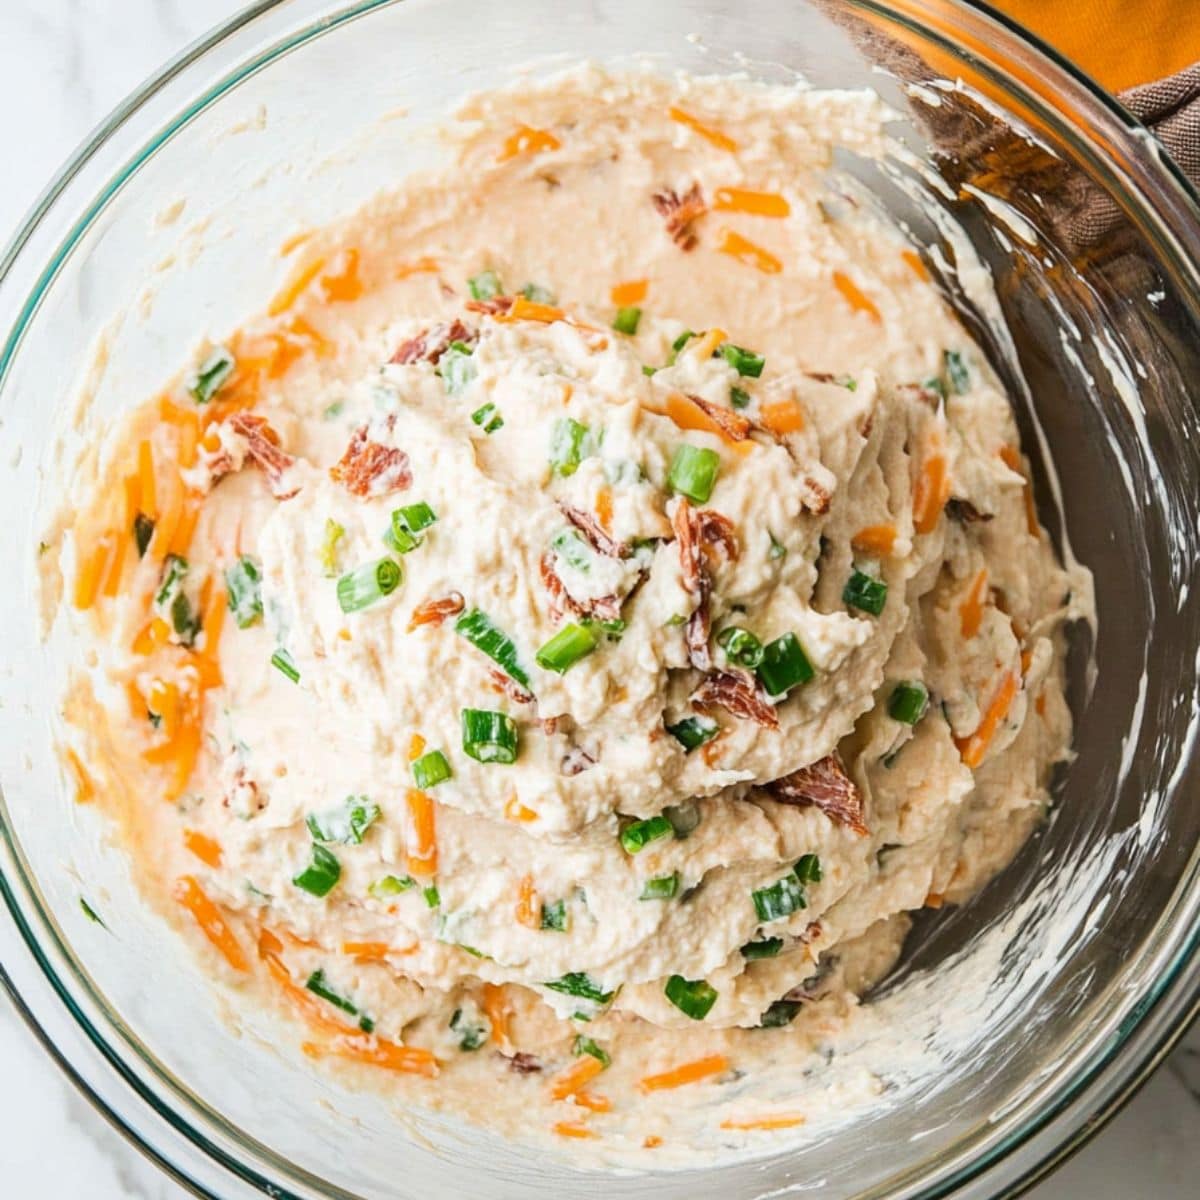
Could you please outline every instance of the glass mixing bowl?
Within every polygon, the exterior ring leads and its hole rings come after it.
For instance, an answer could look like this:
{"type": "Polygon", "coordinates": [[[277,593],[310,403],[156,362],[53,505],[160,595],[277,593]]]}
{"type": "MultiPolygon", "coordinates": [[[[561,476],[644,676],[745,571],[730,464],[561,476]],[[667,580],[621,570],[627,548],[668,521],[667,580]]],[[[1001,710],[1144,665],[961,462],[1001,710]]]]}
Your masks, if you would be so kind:
{"type": "Polygon", "coordinates": [[[254,6],[187,52],[114,113],[45,193],[0,266],[0,415],[6,447],[0,474],[7,534],[0,549],[0,616],[6,635],[0,747],[0,881],[10,914],[0,929],[6,983],[60,1065],[128,1135],[200,1194],[221,1197],[513,1197],[992,1196],[1027,1184],[1076,1146],[1152,1069],[1195,1009],[1200,982],[1196,780],[1200,431],[1191,386],[1200,376],[1200,214],[1191,191],[1141,128],[1086,80],[995,13],[949,0],[659,0],[655,3],[461,0],[284,1],[254,6]],[[1009,380],[1036,467],[1042,520],[1095,573],[1100,635],[1075,637],[1071,663],[1077,751],[1049,822],[1001,877],[963,910],[923,914],[903,963],[872,1000],[889,1023],[894,1053],[877,1106],[825,1141],[740,1164],[667,1174],[585,1175],[437,1119],[393,1112],[377,1095],[351,1095],[274,1037],[270,1014],[242,1014],[236,1035],[223,1018],[227,1003],[172,931],[141,903],[97,813],[74,803],[52,748],[65,642],[40,640],[31,595],[40,530],[56,495],[55,446],[76,444],[170,375],[203,331],[228,329],[263,306],[282,272],[276,249],[289,231],[327,222],[437,154],[421,128],[442,118],[461,93],[506,82],[514,68],[583,58],[786,80],[798,73],[819,87],[876,87],[896,109],[897,154],[887,164],[843,163],[928,246],[948,292],[1009,380]],[[972,281],[959,228],[993,274],[1010,341],[972,281]],[[105,367],[76,385],[98,338],[105,342],[105,367]],[[102,912],[107,929],[80,912],[81,894],[102,912]]]}

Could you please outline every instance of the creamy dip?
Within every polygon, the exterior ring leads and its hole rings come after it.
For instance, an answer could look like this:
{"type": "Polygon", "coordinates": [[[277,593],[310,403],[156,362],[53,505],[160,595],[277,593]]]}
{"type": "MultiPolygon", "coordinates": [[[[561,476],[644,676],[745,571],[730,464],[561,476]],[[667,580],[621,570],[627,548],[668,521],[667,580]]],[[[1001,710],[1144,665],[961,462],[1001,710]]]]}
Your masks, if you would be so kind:
{"type": "Polygon", "coordinates": [[[736,1155],[791,1136],[825,1104],[820,1068],[838,1031],[853,1027],[859,995],[895,963],[913,909],[962,901],[1008,861],[1046,810],[1050,772],[1070,743],[1059,634],[1072,589],[1037,518],[1012,411],[998,381],[911,248],[831,170],[834,149],[879,153],[883,115],[873,98],[713,80],[578,72],[471,101],[450,136],[449,165],[375,201],[344,225],[291,240],[288,280],[263,317],[209,345],[162,395],[129,415],[80,469],[62,557],[69,606],[90,644],[92,667],[70,686],[71,765],[83,794],[108,796],[150,892],[204,943],[215,974],[280,1006],[280,1037],[422,1105],[453,1110],[519,1139],[603,1143],[609,1160],[706,1148],[736,1155]]]}

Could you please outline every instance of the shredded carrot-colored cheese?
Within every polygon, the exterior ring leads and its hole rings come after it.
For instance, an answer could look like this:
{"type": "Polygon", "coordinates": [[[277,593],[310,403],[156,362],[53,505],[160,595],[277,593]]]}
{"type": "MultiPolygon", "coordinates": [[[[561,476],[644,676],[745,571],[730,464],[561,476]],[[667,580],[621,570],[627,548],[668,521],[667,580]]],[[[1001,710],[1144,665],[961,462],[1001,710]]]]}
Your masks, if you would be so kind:
{"type": "Polygon", "coordinates": [[[729,1059],[723,1054],[715,1054],[679,1066],[668,1071],[644,1077],[639,1082],[640,1089],[645,1092],[672,1089],[723,1073],[729,1068],[729,1059]]]}
{"type": "MultiPolygon", "coordinates": [[[[1026,515],[1027,529],[1030,535],[1035,538],[1040,537],[1040,529],[1032,487],[1027,477],[1025,482],[1023,495],[1026,515]]],[[[1000,457],[1010,469],[1025,478],[1024,469],[1019,450],[1010,445],[1003,445],[998,453],[1000,457]]]]}
{"type": "Polygon", "coordinates": [[[1018,691],[1019,677],[1016,672],[1009,672],[1004,678],[975,731],[967,737],[954,739],[964,764],[973,769],[980,765],[997,731],[1009,711],[1018,691]]]}
{"type": "Polygon", "coordinates": [[[116,596],[120,588],[128,555],[128,549],[132,542],[132,536],[128,529],[123,532],[119,530],[112,534],[111,549],[106,566],[105,576],[101,591],[104,596],[111,598],[116,596]]]}
{"type": "Polygon", "coordinates": [[[412,763],[423,755],[426,746],[426,742],[423,736],[419,733],[414,732],[410,738],[408,750],[408,760],[412,763]]]}
{"type": "Polygon", "coordinates": [[[146,656],[167,643],[170,631],[169,627],[163,619],[156,616],[141,630],[132,643],[132,649],[137,655],[146,656]]]}
{"type": "Polygon", "coordinates": [[[500,322],[513,322],[519,320],[526,320],[549,324],[564,320],[566,315],[560,307],[529,300],[518,294],[507,312],[495,314],[495,319],[500,322]]]}
{"type": "Polygon", "coordinates": [[[528,155],[555,150],[561,147],[560,140],[548,131],[522,125],[506,139],[496,161],[506,161],[518,156],[528,155]]]}
{"type": "Polygon", "coordinates": [[[576,1094],[605,1069],[603,1062],[589,1054],[585,1054],[577,1058],[574,1062],[551,1081],[550,1094],[553,1099],[562,1100],[576,1094]]]}
{"type": "Polygon", "coordinates": [[[920,255],[915,250],[906,249],[901,252],[901,257],[916,277],[924,282],[928,282],[930,278],[929,271],[920,255]]]}
{"type": "Polygon", "coordinates": [[[685,352],[693,355],[696,360],[705,361],[713,357],[720,345],[728,339],[724,330],[715,327],[706,331],[701,337],[690,342],[685,348],[685,352]]]}
{"type": "Polygon", "coordinates": [[[850,538],[852,547],[856,552],[886,557],[892,553],[897,535],[897,529],[891,525],[876,525],[862,528],[850,538]]]}
{"type": "Polygon", "coordinates": [[[760,406],[759,417],[760,423],[776,434],[782,436],[803,430],[805,423],[803,411],[798,401],[792,397],[765,403],[760,406]]]}
{"type": "Polygon", "coordinates": [[[791,213],[790,205],[784,196],[774,193],[762,192],[730,187],[722,187],[715,190],[713,208],[719,211],[730,211],[775,218],[787,218],[791,213]]]}
{"type": "Polygon", "coordinates": [[[960,630],[963,638],[972,638],[978,633],[984,616],[988,574],[986,568],[982,568],[977,574],[965,599],[960,606],[960,630]]]}
{"type": "Polygon", "coordinates": [[[407,861],[410,872],[420,875],[432,875],[436,873],[438,864],[435,807],[433,802],[427,794],[417,789],[409,789],[406,794],[406,803],[409,819],[409,838],[407,848],[407,861]]]}
{"type": "Polygon", "coordinates": [[[521,803],[518,797],[514,793],[505,804],[504,813],[505,819],[526,823],[536,820],[538,814],[521,803]]]}
{"type": "Polygon", "coordinates": [[[745,1120],[726,1119],[719,1125],[722,1129],[743,1131],[758,1130],[776,1130],[790,1128],[804,1124],[806,1117],[796,1114],[785,1114],[745,1120]]]}
{"type": "Polygon", "coordinates": [[[341,948],[342,954],[363,960],[372,961],[380,961],[385,959],[394,951],[389,943],[376,941],[347,941],[342,943],[341,948]]]}
{"type": "Polygon", "coordinates": [[[737,142],[726,134],[702,122],[694,116],[672,105],[667,111],[670,119],[689,128],[716,147],[729,152],[736,152],[738,148],[737,142]]]}
{"type": "Polygon", "coordinates": [[[605,1113],[611,1111],[613,1102],[607,1097],[599,1094],[582,1091],[578,1091],[572,1097],[572,1102],[577,1105],[595,1113],[605,1113]]]}
{"type": "Polygon", "coordinates": [[[422,257],[409,263],[402,264],[396,269],[395,278],[401,280],[420,273],[433,273],[439,271],[439,263],[431,257],[422,257]]]}
{"type": "Polygon", "coordinates": [[[282,288],[268,304],[267,315],[273,317],[278,316],[291,308],[325,266],[325,257],[318,256],[300,265],[292,274],[282,288]]]}
{"type": "Polygon", "coordinates": [[[766,274],[779,274],[783,268],[781,260],[769,251],[732,230],[723,230],[718,250],[766,274]]]}
{"type": "Polygon", "coordinates": [[[540,902],[534,886],[532,875],[526,874],[520,881],[518,891],[518,899],[515,911],[515,916],[518,923],[528,928],[535,929],[540,928],[540,902]]]}
{"type": "Polygon", "coordinates": [[[364,286],[359,274],[360,254],[357,248],[347,248],[341,252],[333,265],[333,269],[321,275],[318,281],[319,286],[325,300],[330,303],[352,301],[362,295],[364,286]]]}
{"type": "Polygon", "coordinates": [[[611,533],[613,517],[613,493],[610,487],[602,487],[597,491],[596,502],[596,515],[599,523],[606,533],[611,533]]]}
{"type": "Polygon", "coordinates": [[[439,1072],[438,1061],[432,1051],[423,1048],[406,1046],[375,1035],[360,1033],[344,1033],[324,1044],[306,1043],[302,1047],[312,1058],[327,1054],[405,1074],[419,1075],[428,1078],[436,1078],[439,1072]]]}
{"type": "Polygon", "coordinates": [[[77,566],[73,595],[73,604],[76,609],[83,611],[92,607],[100,590],[112,550],[112,542],[111,535],[105,535],[92,547],[90,552],[81,558],[77,566]]]}
{"type": "Polygon", "coordinates": [[[96,786],[91,776],[74,750],[67,747],[64,752],[64,758],[75,789],[75,802],[81,804],[91,803],[96,797],[96,786]]]}
{"type": "Polygon", "coordinates": [[[216,840],[199,831],[185,828],[183,835],[184,845],[189,851],[207,865],[215,869],[221,865],[222,859],[222,848],[216,840]]]}
{"type": "Polygon", "coordinates": [[[636,306],[644,300],[648,292],[649,282],[645,279],[639,279],[620,283],[613,286],[610,293],[610,297],[613,304],[619,307],[636,306]]]}
{"type": "Polygon", "coordinates": [[[940,448],[936,448],[924,460],[913,491],[913,519],[915,531],[919,534],[928,534],[936,527],[949,497],[950,482],[945,455],[940,448]]]}
{"type": "Polygon", "coordinates": [[[737,453],[744,456],[753,450],[755,444],[748,438],[739,441],[734,439],[711,417],[686,394],[679,392],[670,392],[666,399],[666,414],[680,429],[701,431],[713,434],[737,453]]]}
{"type": "Polygon", "coordinates": [[[138,446],[138,466],[139,508],[141,512],[152,519],[157,518],[156,487],[156,477],[152,443],[148,440],[143,440],[138,446]]]}
{"type": "Polygon", "coordinates": [[[185,875],[177,880],[174,894],[177,901],[191,913],[204,935],[234,969],[240,972],[249,972],[250,965],[239,941],[219,908],[206,894],[193,876],[185,875]]]}
{"type": "Polygon", "coordinates": [[[553,1126],[553,1131],[560,1136],[577,1139],[596,1139],[598,1135],[582,1123],[560,1121],[553,1126]]]}
{"type": "Polygon", "coordinates": [[[663,1143],[663,1139],[657,1135],[647,1135],[643,1142],[643,1147],[649,1149],[660,1147],[663,1143]]]}
{"type": "Polygon", "coordinates": [[[833,274],[834,285],[853,310],[867,313],[875,322],[879,322],[883,319],[877,306],[859,287],[849,276],[842,272],[835,270],[833,274]]]}
{"type": "Polygon", "coordinates": [[[491,1025],[491,1038],[503,1050],[511,1049],[511,1035],[510,1028],[512,1013],[506,986],[485,982],[482,993],[483,1008],[491,1025]]]}

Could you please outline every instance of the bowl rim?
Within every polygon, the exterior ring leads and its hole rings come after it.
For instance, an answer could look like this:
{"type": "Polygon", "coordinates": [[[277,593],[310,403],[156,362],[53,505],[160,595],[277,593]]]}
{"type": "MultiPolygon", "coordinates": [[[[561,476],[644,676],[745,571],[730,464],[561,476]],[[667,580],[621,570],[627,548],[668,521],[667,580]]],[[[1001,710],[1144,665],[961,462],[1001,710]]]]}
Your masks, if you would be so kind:
{"type": "MultiPolygon", "coordinates": [[[[13,940],[33,961],[34,979],[67,1010],[39,1013],[1,960],[0,984],[18,1014],[70,1082],[122,1137],[181,1185],[204,1200],[223,1200],[183,1164],[181,1149],[199,1150],[201,1163],[219,1168],[221,1180],[239,1179],[260,1194],[287,1200],[307,1200],[219,1147],[186,1113],[163,1102],[123,1060],[119,1040],[98,1029],[59,977],[42,944],[47,937],[89,996],[96,996],[43,905],[36,882],[8,820],[0,784],[0,894],[17,937],[0,927],[5,944],[13,940]],[[103,1060],[123,1099],[134,1093],[182,1140],[163,1150],[127,1117],[128,1110],[92,1083],[55,1041],[47,1027],[65,1020],[103,1060]],[[33,928],[17,889],[31,904],[42,931],[33,928]]],[[[1047,1104],[1033,1112],[1021,1126],[992,1145],[967,1147],[961,1162],[928,1185],[900,1180],[898,1196],[935,1200],[988,1177],[1025,1149],[1029,1159],[1020,1174],[993,1181],[1008,1195],[1022,1194],[1073,1155],[1131,1099],[1200,1013],[1200,926],[1198,922],[1113,1040],[1047,1104]]],[[[404,0],[341,0],[342,7],[309,20],[239,61],[136,146],[55,243],[54,252],[35,278],[0,346],[0,387],[5,381],[31,318],[64,262],[117,192],[179,130],[247,77],[327,31],[404,0]]],[[[59,199],[93,159],[165,87],[241,31],[273,12],[284,12],[301,0],[254,0],[187,45],[123,99],[86,136],[29,207],[0,256],[0,284],[2,288],[59,199]]],[[[1017,46],[1072,87],[1133,143],[1152,136],[1120,101],[1031,30],[983,0],[947,0],[940,0],[939,13],[952,32],[961,32],[963,19],[981,18],[995,24],[1017,46]]],[[[1171,259],[1192,284],[1192,296],[1200,312],[1200,196],[1171,157],[1160,152],[1141,166],[1159,176],[1163,199],[1172,203],[1169,216],[1153,213],[1157,235],[1167,235],[1171,259]]],[[[845,0],[855,8],[893,18],[929,7],[930,0],[845,0]]],[[[330,1197],[350,1195],[311,1176],[303,1182],[330,1197]]],[[[1200,851],[1194,853],[1183,878],[1196,884],[1200,851]]],[[[286,1166],[275,1152],[255,1142],[273,1164],[286,1166]]],[[[909,18],[923,34],[939,35],[928,26],[916,25],[918,14],[909,18]]]]}

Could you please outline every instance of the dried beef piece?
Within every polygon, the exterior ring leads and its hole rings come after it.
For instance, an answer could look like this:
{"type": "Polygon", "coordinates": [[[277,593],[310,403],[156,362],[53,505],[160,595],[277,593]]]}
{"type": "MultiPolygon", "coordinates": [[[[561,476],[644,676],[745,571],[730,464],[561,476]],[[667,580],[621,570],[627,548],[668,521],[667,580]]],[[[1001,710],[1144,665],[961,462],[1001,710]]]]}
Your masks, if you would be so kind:
{"type": "Polygon", "coordinates": [[[493,685],[501,692],[517,703],[522,704],[532,703],[535,698],[533,694],[503,672],[493,668],[488,668],[488,675],[493,685]]]}
{"type": "Polygon", "coordinates": [[[699,705],[716,705],[738,717],[754,721],[767,728],[779,729],[777,713],[766,692],[754,677],[747,672],[735,671],[717,671],[709,674],[691,696],[692,703],[699,705]]]}
{"type": "Polygon", "coordinates": [[[246,457],[267,474],[273,495],[280,499],[286,499],[295,495],[298,489],[283,491],[282,475],[295,464],[295,459],[280,448],[278,435],[266,419],[253,413],[238,413],[228,418],[227,425],[233,432],[246,439],[246,457]]]}
{"type": "MultiPolygon", "coordinates": [[[[412,483],[412,473],[408,456],[404,451],[375,441],[369,436],[369,425],[363,424],[356,429],[343,456],[330,470],[331,479],[344,485],[352,494],[362,497],[379,497],[407,489],[412,483]]],[[[389,431],[394,424],[394,415],[387,419],[389,431]]]]}
{"type": "Polygon", "coordinates": [[[692,250],[698,243],[698,238],[691,226],[708,211],[699,183],[695,182],[681,197],[674,189],[665,189],[652,195],[652,202],[656,210],[664,219],[667,232],[678,247],[686,252],[692,250]]]}
{"type": "Polygon", "coordinates": [[[708,416],[730,440],[738,442],[747,440],[755,426],[753,421],[729,407],[710,402],[696,395],[688,393],[687,398],[708,416]]]}
{"type": "Polygon", "coordinates": [[[982,512],[966,499],[951,497],[947,502],[944,511],[949,518],[961,524],[967,524],[993,520],[994,514],[982,512]]]}
{"type": "Polygon", "coordinates": [[[828,513],[830,507],[832,496],[829,490],[821,483],[810,476],[806,476],[802,482],[802,503],[806,511],[813,515],[824,515],[828,513]]]}
{"type": "Polygon", "coordinates": [[[711,617],[706,592],[687,620],[685,628],[685,642],[687,646],[691,665],[702,671],[711,670],[713,663],[709,642],[711,631],[711,617]]]}
{"type": "Polygon", "coordinates": [[[478,334],[470,330],[456,318],[451,324],[437,326],[403,342],[389,360],[391,364],[407,365],[423,361],[436,365],[444,353],[452,343],[457,342],[473,345],[478,341],[478,334]]]}
{"type": "Polygon", "coordinates": [[[739,551],[735,528],[731,520],[715,510],[704,509],[697,514],[698,532],[702,550],[711,550],[731,562],[737,559],[739,551]]]}
{"type": "Polygon", "coordinates": [[[509,1069],[518,1074],[525,1075],[540,1073],[543,1069],[542,1063],[534,1055],[524,1052],[516,1052],[510,1056],[502,1055],[506,1060],[509,1069]]]}
{"type": "Polygon", "coordinates": [[[414,608],[408,627],[409,631],[426,624],[440,625],[446,620],[461,613],[465,607],[465,601],[462,595],[455,591],[444,597],[425,601],[414,608]]]}
{"type": "Polygon", "coordinates": [[[694,594],[700,594],[705,588],[704,566],[701,552],[701,532],[696,509],[684,498],[679,498],[671,520],[680,559],[681,579],[685,590],[694,594]]]}
{"type": "Polygon", "coordinates": [[[861,835],[869,833],[864,821],[863,800],[861,791],[846,772],[838,756],[835,752],[788,775],[764,785],[764,790],[780,803],[817,807],[836,823],[849,828],[861,835]]]}
{"type": "Polygon", "coordinates": [[[597,620],[610,621],[620,619],[622,601],[620,597],[612,595],[580,601],[571,596],[555,570],[554,555],[548,551],[539,561],[539,571],[544,586],[550,598],[550,614],[552,621],[558,622],[566,611],[577,617],[590,617],[597,620]]]}
{"type": "Polygon", "coordinates": [[[508,296],[499,296],[484,300],[471,299],[466,301],[464,307],[469,311],[495,316],[508,313],[514,302],[514,297],[508,296]]]}
{"type": "Polygon", "coordinates": [[[571,777],[578,775],[594,766],[597,760],[580,747],[571,747],[563,757],[560,766],[560,771],[564,776],[571,777]]]}
{"type": "Polygon", "coordinates": [[[608,557],[623,559],[628,558],[632,552],[630,546],[614,539],[604,529],[597,518],[590,512],[559,501],[558,507],[570,522],[583,536],[593,550],[608,557]]]}

